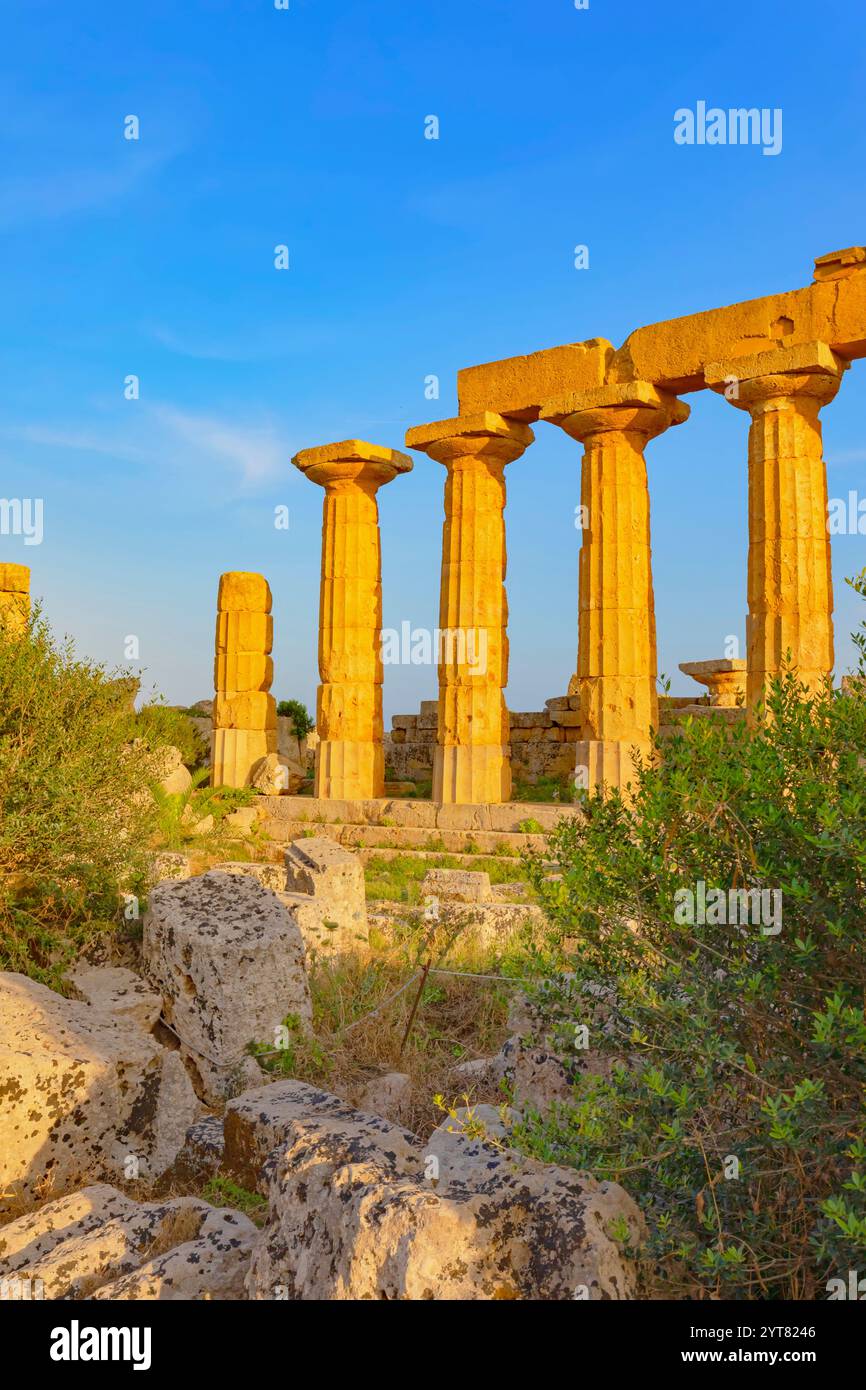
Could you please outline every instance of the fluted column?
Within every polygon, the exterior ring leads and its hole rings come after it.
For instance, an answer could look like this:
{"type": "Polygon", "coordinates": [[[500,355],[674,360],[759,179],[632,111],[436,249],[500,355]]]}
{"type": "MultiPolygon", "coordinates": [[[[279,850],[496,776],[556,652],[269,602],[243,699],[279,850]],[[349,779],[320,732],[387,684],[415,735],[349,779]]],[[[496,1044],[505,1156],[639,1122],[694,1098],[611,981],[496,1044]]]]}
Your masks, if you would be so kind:
{"type": "Polygon", "coordinates": [[[213,786],[243,787],[249,785],[251,773],[259,760],[277,751],[277,722],[275,701],[270,692],[273,677],[272,644],[273,640],[272,597],[267,580],[261,575],[249,572],[227,572],[220,576],[215,640],[212,765],[211,778],[213,786]]]}
{"type": "Polygon", "coordinates": [[[8,633],[22,634],[27,626],[30,613],[30,568],[24,565],[0,562],[0,624],[8,633]]]}
{"type": "Polygon", "coordinates": [[[687,418],[689,407],[645,381],[599,387],[547,402],[540,417],[562,427],[571,437],[585,444],[580,485],[584,523],[579,565],[579,621],[577,670],[568,691],[580,701],[581,739],[576,746],[577,766],[585,768],[590,785],[623,788],[633,779],[633,747],[646,756],[651,749],[651,729],[658,727],[656,635],[651,563],[649,499],[644,451],[648,440],[687,418]]]}
{"type": "Polygon", "coordinates": [[[413,467],[410,458],[397,451],[353,439],[300,452],[292,461],[307,477],[324,488],[319,637],[320,684],[317,697],[317,735],[315,796],[336,799],[364,799],[384,796],[381,630],[382,618],[381,553],[376,493],[381,486],[413,467]]]}
{"type": "Polygon", "coordinates": [[[749,541],[748,564],[747,705],[752,712],[761,699],[767,682],[781,673],[788,663],[808,689],[816,691],[832,672],[834,662],[831,554],[827,520],[827,485],[819,410],[834,398],[847,363],[823,343],[815,342],[732,359],[706,367],[706,383],[750,415],[748,450],[749,541]]]}
{"type": "Polygon", "coordinates": [[[506,802],[511,796],[510,740],[509,718],[504,696],[508,670],[505,515],[505,465],[519,457],[534,437],[528,426],[489,412],[410,429],[406,437],[407,446],[423,451],[447,468],[440,596],[438,739],[434,757],[433,800],[442,803],[475,804],[506,802]]]}

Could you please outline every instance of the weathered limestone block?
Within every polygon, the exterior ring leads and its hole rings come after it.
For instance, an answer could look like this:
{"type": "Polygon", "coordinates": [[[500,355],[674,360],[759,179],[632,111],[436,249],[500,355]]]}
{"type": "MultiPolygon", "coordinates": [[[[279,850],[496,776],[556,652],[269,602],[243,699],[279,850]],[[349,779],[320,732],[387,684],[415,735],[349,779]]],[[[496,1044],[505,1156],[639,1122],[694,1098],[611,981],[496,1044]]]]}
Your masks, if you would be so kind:
{"type": "Polygon", "coordinates": [[[163,793],[167,795],[176,795],[185,793],[192,785],[191,774],[183,763],[181,751],[175,746],[167,745],[156,750],[153,761],[154,777],[163,793]]]}
{"type": "Polygon", "coordinates": [[[148,1032],[152,1031],[162,1012],[162,996],[150,989],[141,977],[129,969],[118,967],[99,967],[80,963],[66,978],[73,988],[77,997],[93,1007],[121,1021],[134,1023],[148,1032]]]}
{"type": "Polygon", "coordinates": [[[129,1215],[136,1209],[136,1202],[109,1184],[98,1183],[90,1185],[75,1192],[42,1205],[0,1228],[0,1277],[5,1279],[44,1259],[61,1244],[70,1232],[82,1236],[111,1220],[129,1215]]]}
{"type": "Polygon", "coordinates": [[[411,1101],[412,1087],[411,1077],[406,1073],[391,1071],[375,1077],[367,1084],[361,1097],[360,1108],[366,1113],[382,1116],[393,1123],[402,1124],[407,1117],[411,1101]]]}
{"type": "Polygon", "coordinates": [[[834,666],[832,610],[833,604],[826,470],[823,457],[820,409],[834,398],[848,362],[834,354],[825,342],[812,342],[715,362],[706,367],[706,383],[749,414],[749,547],[748,564],[747,705],[754,711],[769,680],[783,671],[790,651],[792,668],[809,690],[818,690],[834,666]]]}
{"type": "Polygon", "coordinates": [[[286,874],[285,867],[275,863],[251,861],[225,861],[213,866],[214,871],[222,873],[251,877],[260,883],[263,887],[279,893],[285,889],[286,881],[286,874]]]}
{"type": "Polygon", "coordinates": [[[219,728],[223,730],[254,731],[276,731],[276,713],[273,697],[261,691],[217,693],[214,702],[214,718],[219,721],[219,728]]]}
{"type": "Polygon", "coordinates": [[[746,663],[744,659],[724,658],[706,661],[678,663],[680,670],[708,688],[710,708],[734,708],[744,704],[746,697],[746,663]]]}
{"type": "Polygon", "coordinates": [[[224,1211],[203,1225],[203,1234],[147,1261],[135,1271],[100,1287],[91,1297],[97,1300],[115,1301],[170,1300],[192,1301],[204,1299],[219,1301],[246,1301],[245,1280],[253,1247],[258,1237],[256,1226],[240,1212],[224,1211]]]}
{"type": "Polygon", "coordinates": [[[226,815],[223,820],[224,828],[240,838],[246,838],[250,836],[259,818],[259,809],[255,806],[242,806],[226,815]]]}
{"type": "Polygon", "coordinates": [[[289,895],[306,895],[312,897],[317,912],[316,937],[315,943],[306,937],[308,947],[314,943],[322,953],[331,955],[363,949],[369,944],[364,869],[358,857],[326,837],[314,836],[293,841],[285,852],[285,892],[289,895]]]}
{"type": "Polygon", "coordinates": [[[623,788],[634,779],[631,747],[647,757],[651,749],[651,729],[658,727],[656,634],[651,565],[649,501],[644,450],[649,440],[688,417],[689,407],[645,381],[597,388],[548,402],[541,415],[584,444],[580,500],[585,522],[579,564],[579,618],[578,667],[568,692],[579,696],[580,706],[572,717],[584,735],[576,746],[577,765],[586,768],[589,785],[623,788]]]}
{"type": "Polygon", "coordinates": [[[437,731],[438,726],[438,720],[439,704],[438,700],[427,700],[421,702],[416,727],[418,731],[425,730],[437,731]]]}
{"type": "Polygon", "coordinates": [[[216,628],[214,677],[215,695],[211,712],[213,729],[211,756],[213,785],[249,786],[251,771],[266,755],[277,753],[277,719],[274,698],[269,694],[273,676],[272,647],[273,641],[272,598],[268,583],[261,575],[245,572],[227,572],[220,577],[216,628]]]}
{"type": "Polygon", "coordinates": [[[502,1156],[490,1158],[483,1170],[467,1163],[459,1177],[444,1181],[429,1147],[396,1127],[357,1111],[345,1116],[330,1103],[291,1122],[285,1143],[268,1159],[269,1219],[252,1256],[246,1287],[252,1299],[349,1300],[370,1298],[464,1300],[521,1299],[627,1298],[635,1295],[635,1271],[608,1233],[614,1220],[624,1218],[631,1243],[639,1244],[644,1231],[637,1207],[621,1188],[567,1170],[502,1156]]]}
{"type": "Polygon", "coordinates": [[[201,1188],[210,1178],[216,1174],[222,1165],[225,1146],[222,1117],[215,1115],[205,1115],[188,1128],[183,1144],[166,1176],[179,1184],[201,1188]]]}
{"type": "MultiPolygon", "coordinates": [[[[313,1116],[334,1118],[348,1123],[360,1113],[347,1102],[306,1083],[291,1080],[277,1082],[249,1090],[228,1102],[224,1119],[224,1170],[241,1185],[267,1195],[270,1173],[276,1153],[292,1138],[293,1126],[313,1116]]],[[[415,1137],[377,1115],[365,1115],[371,1130],[382,1137],[381,1143],[402,1160],[414,1155],[415,1137]]]]}
{"type": "Polygon", "coordinates": [[[606,379],[606,372],[614,354],[613,344],[604,339],[592,339],[462,369],[456,373],[460,415],[471,415],[488,410],[531,422],[537,420],[541,404],[566,392],[602,386],[606,379]]]}
{"type": "MultiPolygon", "coordinates": [[[[498,1170],[500,1159],[507,1150],[510,1131],[517,1116],[508,1106],[480,1105],[456,1108],[454,1116],[447,1116],[433,1131],[426,1142],[427,1154],[436,1157],[439,1175],[436,1186],[483,1181],[498,1170]]],[[[514,1156],[519,1165],[523,1160],[514,1156]]]]}
{"type": "Polygon", "coordinates": [[[130,1159],[136,1159],[141,1177],[156,1178],[172,1161],[199,1106],[178,1053],[165,1050],[136,1023],[120,1021],[85,1003],[67,999],[22,975],[3,973],[0,977],[0,1091],[4,1098],[3,1144],[0,1148],[0,1210],[21,1200],[33,1201],[46,1183],[58,1195],[93,1177],[123,1177],[130,1159]]]}
{"type": "Polygon", "coordinates": [[[101,1185],[83,1189],[71,1197],[52,1202],[3,1228],[0,1238],[0,1278],[39,1281],[47,1300],[77,1300],[91,1298],[243,1298],[243,1280],[257,1228],[241,1213],[215,1207],[189,1196],[139,1204],[129,1200],[115,1189],[101,1185]]]}
{"type": "Polygon", "coordinates": [[[734,357],[778,349],[781,335],[790,346],[824,342],[843,358],[866,356],[866,255],[863,248],[848,248],[816,258],[813,284],[806,287],[709,310],[649,325],[631,333],[610,364],[610,379],[642,378],[672,392],[697,390],[711,383],[707,366],[734,357]]]}
{"type": "Polygon", "coordinates": [[[247,1078],[256,1078],[259,1070],[245,1051],[249,1043],[269,1041],[289,1014],[308,1027],[311,1020],[311,1006],[305,968],[304,946],[296,921],[277,896],[250,877],[212,871],[186,882],[161,884],[152,892],[144,924],[143,957],[144,970],[165,1000],[165,1017],[180,1039],[181,1053],[196,1082],[198,1092],[207,1103],[216,1104],[247,1078]]]}
{"type": "Polygon", "coordinates": [[[272,752],[257,761],[253,766],[249,775],[248,784],[265,795],[294,794],[305,779],[307,773],[277,753],[272,752]]]}
{"type": "Polygon", "coordinates": [[[433,769],[433,800],[447,803],[505,802],[510,798],[509,717],[504,698],[508,669],[505,524],[503,515],[506,499],[505,466],[519,457],[535,437],[528,426],[488,411],[408,430],[406,445],[423,451],[447,468],[443,536],[439,626],[445,636],[439,662],[438,737],[433,769]]]}
{"type": "Polygon", "coordinates": [[[11,634],[22,633],[26,628],[30,613],[30,568],[24,565],[2,562],[0,566],[0,625],[11,634]]]}
{"type": "Polygon", "coordinates": [[[319,641],[320,684],[317,697],[316,796],[344,798],[382,796],[384,784],[381,635],[382,611],[380,538],[376,495],[379,488],[413,467],[410,459],[400,452],[354,439],[301,451],[292,461],[306,477],[324,488],[319,641]]]}
{"type": "Polygon", "coordinates": [[[488,872],[440,869],[429,869],[421,884],[421,897],[431,896],[447,901],[455,901],[463,903],[485,903],[490,901],[493,896],[488,872]]]}
{"type": "Polygon", "coordinates": [[[148,876],[151,886],[164,881],[175,881],[189,878],[191,873],[191,864],[188,856],[178,853],[166,851],[162,851],[152,856],[150,861],[148,876]]]}

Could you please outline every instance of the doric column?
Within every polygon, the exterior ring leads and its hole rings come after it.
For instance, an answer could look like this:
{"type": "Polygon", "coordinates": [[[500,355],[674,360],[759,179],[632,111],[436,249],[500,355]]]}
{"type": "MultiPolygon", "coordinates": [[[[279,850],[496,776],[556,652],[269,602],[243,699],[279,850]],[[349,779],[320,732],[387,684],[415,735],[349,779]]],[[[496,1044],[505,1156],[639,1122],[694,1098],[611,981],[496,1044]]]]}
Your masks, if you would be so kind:
{"type": "Polygon", "coordinates": [[[506,500],[504,467],[520,456],[535,436],[527,425],[487,412],[408,430],[406,445],[424,452],[447,468],[440,596],[438,741],[434,757],[433,800],[442,803],[477,804],[509,801],[511,791],[509,718],[503,692],[507,683],[508,663],[505,526],[503,513],[506,500]]]}
{"type": "Polygon", "coordinates": [[[540,417],[559,425],[573,438],[584,444],[581,480],[583,535],[579,564],[578,666],[568,691],[580,699],[581,739],[576,746],[578,768],[585,768],[589,785],[622,788],[633,779],[633,747],[646,756],[651,747],[651,729],[658,727],[656,635],[651,564],[649,500],[644,450],[648,441],[672,425],[682,423],[690,413],[686,405],[645,381],[602,386],[547,402],[540,417]]]}
{"type": "Polygon", "coordinates": [[[0,624],[7,632],[21,634],[27,626],[30,613],[30,570],[27,566],[11,563],[0,563],[0,624]]]}
{"type": "Polygon", "coordinates": [[[319,737],[316,755],[315,796],[336,799],[364,799],[384,796],[381,630],[382,617],[381,554],[376,490],[413,466],[409,458],[398,451],[356,440],[303,450],[292,461],[306,476],[324,488],[319,641],[320,684],[317,699],[317,730],[319,737]]]}
{"type": "Polygon", "coordinates": [[[830,542],[827,521],[827,488],[819,410],[835,396],[847,362],[835,355],[825,343],[814,342],[735,358],[706,366],[706,383],[751,416],[748,445],[749,546],[748,561],[747,707],[754,710],[768,681],[783,671],[788,658],[800,681],[814,691],[832,671],[834,663],[832,614],[833,606],[830,542]]]}
{"type": "Polygon", "coordinates": [[[273,641],[272,596],[267,580],[259,574],[245,572],[227,572],[220,577],[215,642],[212,767],[212,785],[242,787],[248,785],[252,769],[261,758],[277,751],[277,724],[275,703],[270,691],[273,676],[272,645],[273,641]]]}

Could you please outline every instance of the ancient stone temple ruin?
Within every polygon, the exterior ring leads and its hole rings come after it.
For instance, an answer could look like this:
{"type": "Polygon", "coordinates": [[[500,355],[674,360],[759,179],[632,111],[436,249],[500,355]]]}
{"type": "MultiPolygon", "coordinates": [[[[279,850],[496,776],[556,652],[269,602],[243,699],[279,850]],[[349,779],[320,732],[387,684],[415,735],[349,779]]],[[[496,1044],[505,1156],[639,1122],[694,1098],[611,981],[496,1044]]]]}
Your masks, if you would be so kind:
{"type": "MultiPolygon", "coordinates": [[[[682,668],[709,689],[693,707],[713,717],[740,717],[758,704],[767,680],[784,670],[787,653],[800,679],[813,689],[833,671],[832,584],[820,412],[833,401],[850,361],[866,355],[866,248],[854,247],[817,258],[810,286],[639,328],[619,348],[600,337],[458,371],[458,417],[409,429],[405,444],[445,467],[440,616],[445,642],[438,665],[438,702],[394,721],[390,751],[399,771],[431,769],[434,804],[487,807],[510,800],[513,765],[572,771],[581,784],[622,788],[633,778],[634,750],[646,755],[660,723],[646,449],[667,429],[688,424],[687,394],[708,388],[747,416],[748,601],[746,661],[684,662],[682,668]],[[534,444],[533,427],[557,426],[582,447],[581,504],[584,521],[579,568],[576,667],[565,694],[548,700],[546,711],[524,715],[507,710],[506,467],[534,444]],[[485,662],[468,659],[483,647],[485,662]]],[[[376,490],[413,466],[405,453],[354,439],[302,451],[293,462],[324,490],[319,648],[317,798],[382,798],[384,782],[381,637],[381,569],[376,490]]]]}
{"type": "Polygon", "coordinates": [[[272,645],[273,641],[272,595],[266,580],[260,575],[243,572],[229,572],[222,575],[219,584],[215,642],[212,767],[213,785],[241,787],[247,784],[251,772],[263,758],[277,750],[277,721],[275,701],[269,692],[273,677],[272,645]]]}
{"type": "Polygon", "coordinates": [[[30,571],[27,566],[11,563],[0,563],[0,625],[9,633],[23,632],[27,625],[30,612],[30,571]]]}

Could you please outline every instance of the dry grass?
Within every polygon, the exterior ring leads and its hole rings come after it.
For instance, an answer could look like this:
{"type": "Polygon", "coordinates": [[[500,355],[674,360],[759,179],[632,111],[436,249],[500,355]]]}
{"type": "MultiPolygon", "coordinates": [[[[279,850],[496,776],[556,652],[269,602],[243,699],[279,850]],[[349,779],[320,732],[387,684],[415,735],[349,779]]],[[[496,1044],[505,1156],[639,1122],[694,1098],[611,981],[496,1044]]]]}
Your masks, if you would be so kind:
{"type": "Polygon", "coordinates": [[[314,1008],[313,1038],[294,1032],[289,1049],[259,1060],[273,1076],[289,1076],[321,1086],[358,1105],[369,1082],[389,1070],[404,1072],[411,1078],[411,1094],[398,1114],[389,1116],[425,1138],[442,1119],[442,1111],[433,1098],[439,1095],[459,1104],[502,1100],[496,1087],[469,1087],[455,1069],[462,1062],[494,1054],[506,1037],[508,1004],[516,986],[504,980],[473,979],[469,972],[518,978],[524,942],[518,937],[497,953],[481,952],[448,940],[454,929],[443,921],[426,937],[417,923],[396,919],[389,940],[378,940],[369,954],[316,962],[309,975],[314,1008]],[[428,958],[454,974],[431,973],[425,984],[407,1042],[403,1040],[421,980],[417,980],[392,999],[428,958]]]}

